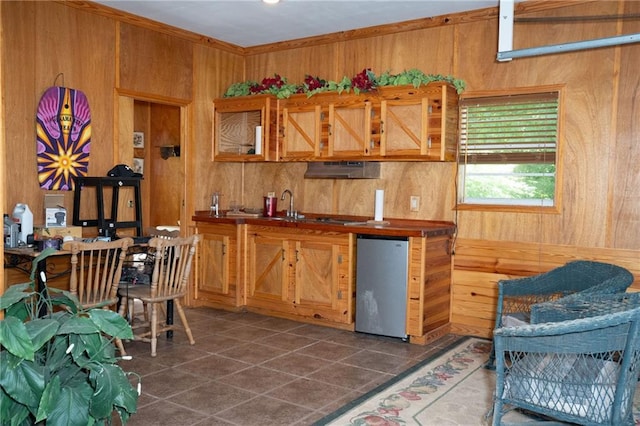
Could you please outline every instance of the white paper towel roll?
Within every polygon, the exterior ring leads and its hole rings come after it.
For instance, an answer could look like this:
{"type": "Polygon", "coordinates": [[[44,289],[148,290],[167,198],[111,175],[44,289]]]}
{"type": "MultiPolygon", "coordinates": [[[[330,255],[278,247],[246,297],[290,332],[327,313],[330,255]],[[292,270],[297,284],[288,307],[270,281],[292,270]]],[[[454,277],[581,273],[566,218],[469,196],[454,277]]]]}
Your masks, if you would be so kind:
{"type": "Polygon", "coordinates": [[[383,217],[384,195],[384,190],[378,188],[375,192],[375,197],[374,220],[377,221],[383,221],[383,217]]]}
{"type": "Polygon", "coordinates": [[[255,131],[255,138],[254,151],[256,155],[261,155],[262,153],[262,126],[256,126],[255,131]]]}

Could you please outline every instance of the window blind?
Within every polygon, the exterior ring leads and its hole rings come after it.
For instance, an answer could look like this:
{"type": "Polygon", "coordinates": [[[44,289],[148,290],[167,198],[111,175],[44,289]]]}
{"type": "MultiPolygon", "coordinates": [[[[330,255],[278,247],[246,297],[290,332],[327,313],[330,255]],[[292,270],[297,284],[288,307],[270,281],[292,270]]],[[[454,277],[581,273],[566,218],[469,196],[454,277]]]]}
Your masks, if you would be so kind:
{"type": "Polygon", "coordinates": [[[462,100],[461,105],[460,152],[460,161],[464,164],[526,164],[555,163],[558,131],[558,109],[559,99],[558,92],[479,98],[470,98],[462,100]]]}

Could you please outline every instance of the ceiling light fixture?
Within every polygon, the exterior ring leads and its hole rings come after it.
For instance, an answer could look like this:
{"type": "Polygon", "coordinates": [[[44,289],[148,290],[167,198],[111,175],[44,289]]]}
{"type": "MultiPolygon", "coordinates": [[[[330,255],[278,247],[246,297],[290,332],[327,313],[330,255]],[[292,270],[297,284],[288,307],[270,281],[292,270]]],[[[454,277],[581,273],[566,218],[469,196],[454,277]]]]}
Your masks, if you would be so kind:
{"type": "Polygon", "coordinates": [[[264,3],[269,4],[275,4],[279,3],[280,0],[262,0],[264,3]]]}

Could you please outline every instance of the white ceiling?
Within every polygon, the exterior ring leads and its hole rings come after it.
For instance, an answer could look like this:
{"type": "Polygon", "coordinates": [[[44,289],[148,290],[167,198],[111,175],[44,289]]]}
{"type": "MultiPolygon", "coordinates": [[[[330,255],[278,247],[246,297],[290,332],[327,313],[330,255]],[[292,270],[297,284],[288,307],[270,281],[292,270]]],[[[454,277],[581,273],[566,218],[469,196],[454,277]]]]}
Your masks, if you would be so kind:
{"type": "Polygon", "coordinates": [[[136,15],[242,47],[248,47],[368,27],[498,6],[500,0],[281,0],[279,4],[271,5],[265,4],[260,0],[96,0],[95,2],[136,15]]]}

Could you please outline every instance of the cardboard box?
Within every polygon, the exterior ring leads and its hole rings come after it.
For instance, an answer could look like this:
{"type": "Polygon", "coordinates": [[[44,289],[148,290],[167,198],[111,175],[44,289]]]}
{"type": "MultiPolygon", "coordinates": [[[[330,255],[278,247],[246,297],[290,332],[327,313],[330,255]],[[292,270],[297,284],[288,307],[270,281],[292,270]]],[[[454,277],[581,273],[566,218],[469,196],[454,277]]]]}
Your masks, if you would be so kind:
{"type": "Polygon", "coordinates": [[[55,194],[46,194],[44,202],[45,208],[45,225],[48,227],[66,227],[67,223],[67,214],[66,209],[63,205],[64,201],[64,196],[55,194]]]}
{"type": "Polygon", "coordinates": [[[82,238],[82,227],[78,226],[60,227],[50,227],[43,225],[35,225],[34,228],[34,238],[37,240],[55,238],[63,238],[66,236],[71,236],[75,238],[82,238]]]}

